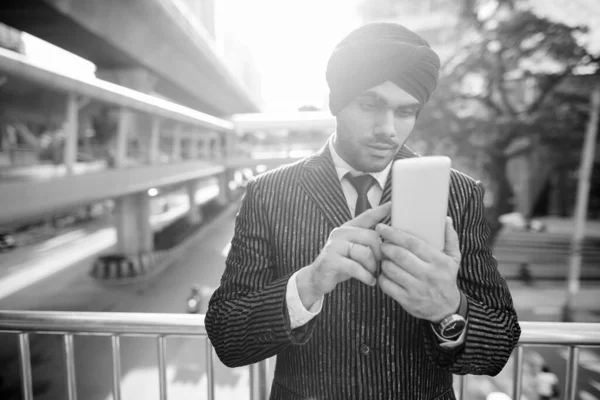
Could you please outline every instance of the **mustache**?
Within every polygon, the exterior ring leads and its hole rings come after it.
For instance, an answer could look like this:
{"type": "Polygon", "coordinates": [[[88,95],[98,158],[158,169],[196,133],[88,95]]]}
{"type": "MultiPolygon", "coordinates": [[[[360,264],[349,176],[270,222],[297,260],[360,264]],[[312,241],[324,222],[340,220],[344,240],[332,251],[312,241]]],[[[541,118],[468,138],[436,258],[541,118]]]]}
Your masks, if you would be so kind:
{"type": "Polygon", "coordinates": [[[368,140],[365,141],[364,144],[370,146],[382,146],[395,147],[400,146],[398,142],[391,138],[389,138],[379,137],[379,138],[368,140]]]}

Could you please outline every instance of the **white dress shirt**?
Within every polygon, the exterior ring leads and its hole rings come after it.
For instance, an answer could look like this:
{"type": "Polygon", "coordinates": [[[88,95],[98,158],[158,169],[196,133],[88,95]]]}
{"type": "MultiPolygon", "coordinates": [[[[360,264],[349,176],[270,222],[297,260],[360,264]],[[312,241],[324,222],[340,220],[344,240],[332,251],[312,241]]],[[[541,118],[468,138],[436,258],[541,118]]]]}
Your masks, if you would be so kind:
{"type": "MultiPolygon", "coordinates": [[[[313,318],[320,313],[322,306],[323,296],[317,301],[307,310],[302,303],[299,295],[296,280],[298,271],[291,276],[288,282],[286,289],[286,300],[292,330],[306,324],[313,318]]],[[[357,171],[339,156],[333,145],[333,141],[329,141],[329,150],[349,208],[351,216],[355,216],[355,208],[358,195],[355,188],[345,176],[349,171],[352,176],[365,174],[363,172],[357,171]]],[[[368,201],[373,207],[379,205],[381,198],[391,167],[392,163],[390,163],[380,172],[369,174],[373,176],[377,183],[372,186],[367,193],[368,201]]],[[[436,335],[443,343],[439,344],[443,347],[451,348],[463,343],[466,329],[460,337],[455,341],[447,341],[436,335]]]]}

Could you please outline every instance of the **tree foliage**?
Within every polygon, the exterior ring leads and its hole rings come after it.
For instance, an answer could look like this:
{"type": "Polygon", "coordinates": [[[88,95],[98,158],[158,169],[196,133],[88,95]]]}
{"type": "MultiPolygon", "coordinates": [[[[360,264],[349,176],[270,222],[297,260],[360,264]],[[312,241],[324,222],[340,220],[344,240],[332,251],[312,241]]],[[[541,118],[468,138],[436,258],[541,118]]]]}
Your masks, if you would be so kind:
{"type": "MultiPolygon", "coordinates": [[[[568,149],[579,149],[588,115],[588,98],[585,92],[564,89],[570,86],[569,81],[584,68],[592,72],[598,69],[599,59],[590,54],[577,40],[578,36],[587,34],[587,27],[568,25],[540,17],[528,8],[525,1],[511,0],[462,0],[458,13],[460,22],[459,40],[451,57],[443,63],[438,87],[430,102],[421,114],[417,128],[420,148],[428,152],[445,153],[459,159],[486,180],[486,187],[492,196],[489,205],[489,216],[495,231],[499,228],[498,216],[512,210],[509,202],[511,187],[507,177],[507,164],[520,142],[544,150],[549,163],[564,159],[568,149]]],[[[390,1],[388,11],[394,14],[398,2],[390,1]]]]}

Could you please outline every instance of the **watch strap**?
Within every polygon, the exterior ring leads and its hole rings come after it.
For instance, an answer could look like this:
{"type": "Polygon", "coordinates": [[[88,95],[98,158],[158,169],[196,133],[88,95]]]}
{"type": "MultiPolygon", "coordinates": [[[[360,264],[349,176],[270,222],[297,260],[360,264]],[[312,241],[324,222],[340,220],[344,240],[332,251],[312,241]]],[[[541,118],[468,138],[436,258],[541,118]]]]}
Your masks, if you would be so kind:
{"type": "MultiPolygon", "coordinates": [[[[468,309],[468,300],[465,294],[460,290],[460,299],[459,306],[457,310],[454,314],[459,315],[467,321],[468,309]]],[[[452,338],[445,338],[441,336],[441,327],[440,323],[429,323],[436,336],[440,341],[445,342],[457,340],[458,336],[459,337],[463,335],[464,331],[452,338]]]]}

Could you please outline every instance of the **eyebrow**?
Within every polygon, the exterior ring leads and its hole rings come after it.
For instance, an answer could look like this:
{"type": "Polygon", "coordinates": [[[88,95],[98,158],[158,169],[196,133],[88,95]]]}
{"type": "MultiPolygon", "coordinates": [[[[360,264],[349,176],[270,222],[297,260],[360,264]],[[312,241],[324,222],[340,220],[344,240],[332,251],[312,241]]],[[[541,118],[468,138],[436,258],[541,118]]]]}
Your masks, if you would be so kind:
{"type": "MultiPolygon", "coordinates": [[[[382,96],[378,93],[373,91],[367,91],[358,96],[359,99],[363,98],[372,99],[377,101],[383,104],[389,104],[386,98],[382,96]]],[[[405,108],[420,107],[421,105],[419,102],[415,101],[410,101],[406,103],[398,105],[396,108],[405,108]]]]}

